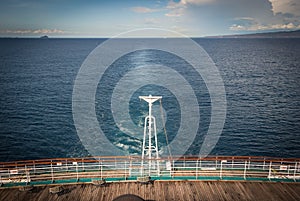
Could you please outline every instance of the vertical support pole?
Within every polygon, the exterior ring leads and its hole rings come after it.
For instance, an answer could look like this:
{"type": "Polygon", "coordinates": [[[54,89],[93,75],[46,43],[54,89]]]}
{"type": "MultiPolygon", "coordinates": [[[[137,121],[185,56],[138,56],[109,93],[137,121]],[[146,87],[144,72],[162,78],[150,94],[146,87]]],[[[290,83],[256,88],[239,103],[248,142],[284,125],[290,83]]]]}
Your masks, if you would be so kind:
{"type": "Polygon", "coordinates": [[[202,167],[202,160],[200,158],[200,170],[202,167]]]}
{"type": "Polygon", "coordinates": [[[148,169],[148,176],[151,177],[151,161],[152,160],[148,159],[149,162],[147,163],[149,164],[148,169]]]}
{"type": "Polygon", "coordinates": [[[217,171],[218,162],[217,164],[217,157],[215,160],[215,167],[217,171]]]}
{"type": "Polygon", "coordinates": [[[245,161],[244,170],[244,174],[243,175],[245,181],[246,179],[246,175],[247,165],[247,161],[245,161]]]}
{"type": "Polygon", "coordinates": [[[101,161],[99,156],[98,160],[99,170],[100,172],[101,166],[100,168],[101,164],[101,161]]]}
{"type": "Polygon", "coordinates": [[[148,117],[149,119],[148,115],[145,119],[144,124],[144,133],[143,140],[142,155],[142,163],[141,165],[143,169],[144,164],[144,160],[146,148],[146,142],[147,128],[148,117]]]}
{"type": "Polygon", "coordinates": [[[100,178],[101,178],[101,161],[99,156],[98,161],[98,167],[99,165],[98,169],[100,178]]]}
{"type": "Polygon", "coordinates": [[[223,161],[221,160],[220,173],[220,179],[222,179],[222,171],[223,161]]]}
{"type": "Polygon", "coordinates": [[[30,184],[30,175],[28,169],[27,170],[27,165],[25,165],[25,169],[26,179],[26,186],[29,182],[30,184]]]}
{"type": "Polygon", "coordinates": [[[173,164],[172,169],[172,178],[174,178],[175,167],[175,163],[173,159],[172,164],[173,164]]]}
{"type": "Polygon", "coordinates": [[[149,102],[149,113],[148,126],[149,144],[148,148],[149,154],[148,152],[149,156],[148,155],[149,162],[149,177],[150,175],[151,162],[152,156],[152,135],[151,137],[152,131],[152,104],[153,103],[149,102]]]}
{"type": "Polygon", "coordinates": [[[294,174],[294,180],[296,183],[296,176],[297,166],[297,162],[295,163],[294,174]]]}
{"type": "Polygon", "coordinates": [[[141,166],[140,176],[143,176],[145,171],[144,168],[144,166],[141,166]]]}
{"type": "Polygon", "coordinates": [[[156,160],[157,165],[157,169],[158,177],[160,173],[159,160],[158,147],[157,132],[156,125],[156,121],[155,117],[152,117],[153,119],[154,130],[155,144],[156,160]]]}
{"type": "Polygon", "coordinates": [[[79,179],[78,167],[78,163],[76,163],[76,180],[78,183],[79,179]]]}
{"type": "Polygon", "coordinates": [[[132,159],[130,159],[129,168],[129,177],[133,176],[132,175],[131,172],[132,163],[132,159]]]}
{"type": "Polygon", "coordinates": [[[103,177],[103,163],[101,161],[100,168],[100,178],[102,181],[103,177]]]}
{"type": "Polygon", "coordinates": [[[270,181],[271,179],[272,165],[272,161],[270,161],[269,166],[269,170],[268,177],[270,181]]]}
{"type": "Polygon", "coordinates": [[[265,157],[264,159],[263,166],[263,170],[265,170],[265,165],[266,165],[265,161],[265,157]]]}
{"type": "Polygon", "coordinates": [[[126,168],[127,164],[127,160],[125,160],[124,167],[124,180],[126,180],[127,176],[127,172],[126,168]]]}
{"type": "Polygon", "coordinates": [[[36,174],[36,168],[35,161],[33,161],[33,164],[34,174],[36,174]]]}
{"type": "Polygon", "coordinates": [[[51,161],[51,171],[52,183],[54,182],[54,173],[53,169],[52,160],[51,161]]]}
{"type": "Polygon", "coordinates": [[[196,181],[198,178],[198,159],[196,162],[196,181]]]}

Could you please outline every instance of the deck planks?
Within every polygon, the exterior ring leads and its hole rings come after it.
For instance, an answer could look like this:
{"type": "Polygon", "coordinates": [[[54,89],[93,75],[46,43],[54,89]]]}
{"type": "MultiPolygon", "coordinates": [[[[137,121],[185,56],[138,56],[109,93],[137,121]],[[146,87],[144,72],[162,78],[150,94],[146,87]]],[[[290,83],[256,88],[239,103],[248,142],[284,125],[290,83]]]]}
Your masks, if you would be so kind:
{"type": "Polygon", "coordinates": [[[121,195],[126,194],[134,194],[139,196],[146,200],[185,200],[214,200],[222,200],[269,200],[280,201],[286,200],[290,201],[295,200],[300,200],[300,183],[261,182],[225,181],[156,181],[152,184],[143,184],[136,182],[123,182],[109,183],[104,186],[96,186],[91,184],[63,185],[64,191],[59,194],[53,194],[49,193],[49,188],[52,186],[42,186],[36,187],[31,191],[21,191],[17,188],[0,189],[0,201],[12,200],[25,201],[29,200],[40,201],[49,200],[54,201],[77,200],[83,201],[98,200],[112,200],[121,195]]]}

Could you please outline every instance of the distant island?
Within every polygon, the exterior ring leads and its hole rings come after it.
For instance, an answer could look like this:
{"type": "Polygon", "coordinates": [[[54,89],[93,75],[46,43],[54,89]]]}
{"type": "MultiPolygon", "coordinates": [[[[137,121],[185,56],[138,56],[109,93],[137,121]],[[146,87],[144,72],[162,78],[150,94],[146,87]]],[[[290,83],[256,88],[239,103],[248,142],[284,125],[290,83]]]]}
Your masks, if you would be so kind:
{"type": "Polygon", "coordinates": [[[213,36],[209,36],[205,38],[300,38],[300,30],[295,30],[297,31],[285,31],[275,32],[259,33],[247,34],[229,35],[213,36]]]}
{"type": "MultiPolygon", "coordinates": [[[[206,36],[199,37],[200,38],[300,38],[300,30],[296,30],[294,31],[286,31],[268,32],[258,33],[242,34],[224,35],[206,36]]],[[[18,39],[27,38],[31,38],[31,37],[1,37],[0,35],[0,38],[13,38],[18,39]]],[[[45,35],[38,37],[38,39],[50,39],[49,36],[45,35]]],[[[33,37],[32,38],[36,38],[37,37],[33,37]]],[[[195,38],[199,38],[197,37],[195,37],[195,38]]]]}
{"type": "Polygon", "coordinates": [[[46,35],[42,36],[41,35],[40,39],[46,39],[50,38],[46,35]]]}

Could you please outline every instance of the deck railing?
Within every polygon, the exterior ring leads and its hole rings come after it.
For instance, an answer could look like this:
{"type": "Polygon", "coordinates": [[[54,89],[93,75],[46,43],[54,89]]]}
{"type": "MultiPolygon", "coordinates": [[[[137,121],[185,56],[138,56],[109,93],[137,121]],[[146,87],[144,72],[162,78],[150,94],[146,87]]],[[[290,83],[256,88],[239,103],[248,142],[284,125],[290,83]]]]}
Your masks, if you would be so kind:
{"type": "Polygon", "coordinates": [[[227,156],[207,157],[203,158],[197,157],[182,157],[175,160],[171,158],[162,158],[158,160],[143,160],[139,157],[132,156],[106,157],[101,157],[77,158],[63,158],[39,160],[8,162],[0,163],[0,184],[3,186],[26,185],[33,185],[53,183],[90,182],[94,180],[102,180],[113,181],[138,180],[142,177],[149,177],[153,180],[249,180],[272,181],[290,181],[300,182],[300,159],[275,158],[263,157],[247,157],[227,156]]]}

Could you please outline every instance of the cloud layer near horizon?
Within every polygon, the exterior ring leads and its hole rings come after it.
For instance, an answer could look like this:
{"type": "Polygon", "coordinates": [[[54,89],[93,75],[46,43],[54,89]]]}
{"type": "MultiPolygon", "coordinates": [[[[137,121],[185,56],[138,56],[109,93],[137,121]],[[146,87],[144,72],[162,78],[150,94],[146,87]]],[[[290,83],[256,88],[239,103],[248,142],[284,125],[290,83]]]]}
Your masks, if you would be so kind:
{"type": "Polygon", "coordinates": [[[250,32],[263,31],[290,30],[300,29],[300,11],[299,2],[296,0],[250,0],[183,0],[177,3],[171,1],[170,5],[171,11],[166,15],[170,17],[180,17],[185,20],[186,23],[190,23],[191,21],[204,29],[207,27],[211,27],[217,32],[226,29],[237,32],[242,31],[252,31],[250,32]],[[214,22],[210,24],[205,23],[209,21],[214,22]]]}
{"type": "Polygon", "coordinates": [[[131,29],[153,27],[168,29],[181,32],[189,36],[217,35],[239,33],[266,31],[289,30],[300,29],[300,0],[192,0],[123,0],[111,2],[102,0],[85,2],[80,0],[75,2],[68,0],[56,4],[49,0],[41,2],[36,0],[18,0],[12,1],[4,0],[0,0],[1,5],[0,10],[0,35],[33,35],[46,34],[59,36],[72,35],[87,36],[85,35],[111,36],[131,29]]]}

